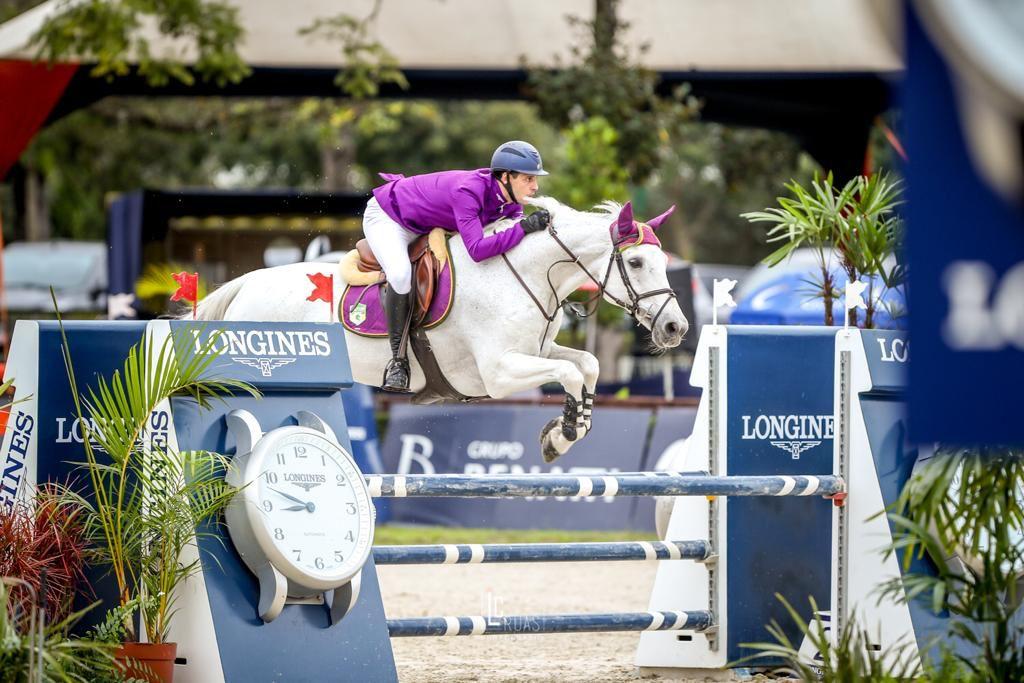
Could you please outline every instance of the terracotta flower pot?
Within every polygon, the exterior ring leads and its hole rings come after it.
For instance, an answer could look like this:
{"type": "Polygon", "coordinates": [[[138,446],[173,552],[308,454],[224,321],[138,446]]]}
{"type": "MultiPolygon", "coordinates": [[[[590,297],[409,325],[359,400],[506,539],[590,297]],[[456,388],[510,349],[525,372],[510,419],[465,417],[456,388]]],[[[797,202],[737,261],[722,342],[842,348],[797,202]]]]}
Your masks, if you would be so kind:
{"type": "Polygon", "coordinates": [[[152,683],[172,683],[173,679],[177,644],[173,643],[156,644],[150,643],[126,642],[115,653],[115,658],[120,666],[127,676],[152,683]]]}

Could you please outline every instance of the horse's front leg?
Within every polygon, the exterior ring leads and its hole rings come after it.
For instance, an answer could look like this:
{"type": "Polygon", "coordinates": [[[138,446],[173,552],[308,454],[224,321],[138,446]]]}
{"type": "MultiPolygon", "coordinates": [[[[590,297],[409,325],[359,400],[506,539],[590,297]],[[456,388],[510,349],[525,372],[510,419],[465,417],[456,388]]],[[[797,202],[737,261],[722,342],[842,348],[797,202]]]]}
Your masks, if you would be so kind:
{"type": "MultiPolygon", "coordinates": [[[[501,398],[517,392],[537,387],[549,382],[559,382],[566,392],[568,406],[570,399],[582,410],[585,388],[585,376],[576,365],[568,360],[533,356],[517,352],[507,352],[492,363],[481,366],[481,373],[489,396],[496,398],[501,398]]],[[[551,462],[569,450],[573,444],[586,431],[578,429],[574,411],[574,419],[565,421],[557,417],[547,424],[541,432],[542,453],[545,461],[551,462]]]]}
{"type": "MultiPolygon", "coordinates": [[[[566,360],[574,364],[584,376],[584,386],[581,403],[575,405],[575,399],[567,393],[564,408],[566,413],[572,412],[572,421],[583,423],[577,426],[577,440],[590,431],[595,394],[599,371],[599,363],[596,357],[588,352],[552,343],[548,357],[557,360],[566,360]]],[[[563,414],[563,422],[568,418],[563,414]]]]}

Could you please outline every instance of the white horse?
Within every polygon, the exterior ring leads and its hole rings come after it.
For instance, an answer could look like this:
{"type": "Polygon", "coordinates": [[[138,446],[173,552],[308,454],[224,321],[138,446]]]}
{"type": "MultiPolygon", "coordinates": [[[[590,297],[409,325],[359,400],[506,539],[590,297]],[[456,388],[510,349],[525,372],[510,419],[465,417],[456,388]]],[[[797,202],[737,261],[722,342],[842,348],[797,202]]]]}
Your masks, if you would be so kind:
{"type": "MultiPolygon", "coordinates": [[[[545,196],[531,202],[551,212],[552,224],[548,231],[529,235],[506,257],[474,263],[457,235],[450,240],[451,261],[458,280],[451,312],[444,323],[426,332],[438,364],[452,387],[466,396],[501,398],[551,382],[559,382],[567,393],[562,417],[551,420],[541,432],[542,453],[548,463],[563,454],[589,431],[599,364],[593,354],[555,344],[554,338],[562,322],[561,302],[588,281],[596,283],[605,299],[627,310],[638,322],[651,331],[653,344],[663,350],[679,345],[689,325],[667,281],[667,258],[653,232],[673,209],[644,224],[633,220],[631,206],[607,202],[592,212],[579,212],[545,196]]],[[[306,302],[311,283],[306,275],[333,270],[329,264],[304,262],[250,272],[225,284],[198,304],[197,317],[204,320],[324,322],[324,302],[306,302]]],[[[379,387],[391,353],[387,339],[361,336],[344,331],[355,382],[379,387]]],[[[426,383],[417,359],[410,353],[412,391],[419,391],[426,383]]],[[[344,287],[335,287],[333,307],[336,312],[344,287]]],[[[514,223],[503,219],[489,228],[501,231],[514,223]]]]}

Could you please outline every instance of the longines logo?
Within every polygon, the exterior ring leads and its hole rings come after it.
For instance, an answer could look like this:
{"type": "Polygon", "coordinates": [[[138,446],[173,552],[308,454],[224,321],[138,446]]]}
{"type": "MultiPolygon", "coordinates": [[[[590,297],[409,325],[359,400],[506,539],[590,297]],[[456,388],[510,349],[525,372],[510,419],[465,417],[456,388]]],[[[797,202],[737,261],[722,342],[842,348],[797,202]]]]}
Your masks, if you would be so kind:
{"type": "MultiPolygon", "coordinates": [[[[54,443],[61,444],[84,443],[86,433],[90,433],[90,443],[92,448],[100,452],[107,453],[102,444],[102,430],[97,421],[89,417],[79,418],[73,415],[69,417],[55,417],[56,435],[54,443]]],[[[151,431],[147,437],[140,435],[136,443],[136,449],[147,443],[152,448],[162,448],[167,446],[167,434],[170,421],[170,415],[164,411],[157,410],[151,413],[147,428],[151,431]]],[[[127,421],[123,419],[119,421],[121,425],[128,425],[127,421]]]]}
{"type": "Polygon", "coordinates": [[[742,440],[766,440],[772,445],[789,453],[792,459],[799,459],[802,453],[819,445],[825,440],[833,438],[834,416],[830,415],[760,415],[756,416],[744,415],[742,419],[743,427],[742,440]]]}
{"type": "Polygon", "coordinates": [[[307,492],[320,485],[326,483],[326,476],[321,474],[289,473],[284,473],[284,480],[303,489],[307,492]]]}
{"type": "Polygon", "coordinates": [[[998,351],[1009,347],[1024,351],[1024,317],[1021,313],[1021,303],[1024,292],[1024,260],[1018,263],[1000,276],[988,262],[973,260],[958,260],[950,263],[943,273],[943,283],[948,299],[948,314],[942,324],[942,338],[951,349],[959,351],[998,351]]]}
{"type": "Polygon", "coordinates": [[[275,359],[269,358],[247,357],[231,358],[234,362],[255,368],[261,371],[262,376],[267,377],[272,376],[273,370],[296,361],[296,357],[275,359]]]}
{"type": "MultiPolygon", "coordinates": [[[[305,330],[223,330],[211,347],[215,353],[230,356],[232,361],[259,370],[262,376],[270,377],[275,369],[294,363],[302,356],[331,356],[331,349],[327,332],[322,330],[313,331],[305,330]]],[[[205,340],[200,339],[200,330],[191,330],[197,352],[201,350],[205,340]]]]}
{"type": "Polygon", "coordinates": [[[25,475],[26,459],[35,424],[35,418],[29,414],[14,410],[11,415],[7,428],[10,432],[9,448],[0,470],[0,504],[8,510],[12,510],[25,475]]]}

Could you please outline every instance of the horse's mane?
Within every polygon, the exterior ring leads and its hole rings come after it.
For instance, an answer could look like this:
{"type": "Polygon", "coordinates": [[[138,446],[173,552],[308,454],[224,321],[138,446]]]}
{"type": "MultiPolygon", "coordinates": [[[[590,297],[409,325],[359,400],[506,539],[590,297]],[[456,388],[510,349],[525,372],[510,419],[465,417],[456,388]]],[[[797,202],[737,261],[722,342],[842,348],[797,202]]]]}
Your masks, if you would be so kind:
{"type": "Polygon", "coordinates": [[[592,211],[589,212],[579,211],[559,202],[556,198],[545,196],[531,198],[526,199],[525,202],[532,205],[546,210],[553,215],[559,214],[567,212],[584,216],[596,216],[603,219],[606,215],[617,215],[622,208],[622,204],[611,200],[604,201],[594,206],[592,211]]]}
{"type": "MultiPolygon", "coordinates": [[[[592,211],[588,212],[580,211],[562,203],[553,197],[547,196],[541,196],[525,199],[524,203],[546,210],[553,216],[564,216],[569,213],[583,220],[591,220],[597,223],[604,223],[608,216],[618,215],[622,207],[622,203],[608,200],[594,206],[592,211]]],[[[515,225],[521,219],[501,219],[485,227],[486,232],[499,232],[515,225]]]]}

